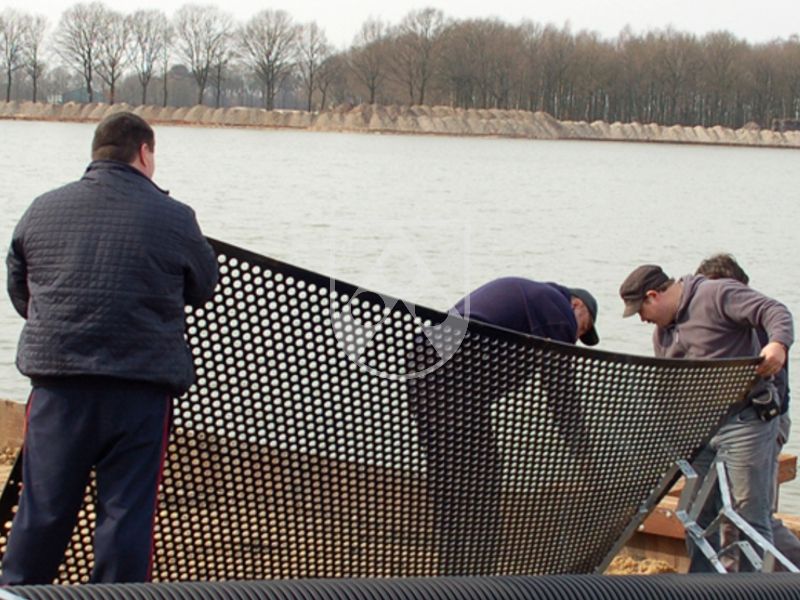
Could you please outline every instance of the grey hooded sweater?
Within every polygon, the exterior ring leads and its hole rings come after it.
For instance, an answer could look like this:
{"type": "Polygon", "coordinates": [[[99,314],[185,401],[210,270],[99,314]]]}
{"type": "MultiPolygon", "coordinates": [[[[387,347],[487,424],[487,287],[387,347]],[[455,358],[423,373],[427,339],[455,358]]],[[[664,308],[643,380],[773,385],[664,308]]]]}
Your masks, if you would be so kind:
{"type": "Polygon", "coordinates": [[[769,342],[780,342],[788,349],[793,341],[793,318],[786,306],[732,279],[711,280],[701,276],[687,276],[679,280],[684,287],[675,319],[669,326],[656,328],[653,337],[654,349],[657,357],[703,359],[753,357],[759,355],[762,345],[757,336],[757,329],[761,328],[766,332],[769,342]]]}

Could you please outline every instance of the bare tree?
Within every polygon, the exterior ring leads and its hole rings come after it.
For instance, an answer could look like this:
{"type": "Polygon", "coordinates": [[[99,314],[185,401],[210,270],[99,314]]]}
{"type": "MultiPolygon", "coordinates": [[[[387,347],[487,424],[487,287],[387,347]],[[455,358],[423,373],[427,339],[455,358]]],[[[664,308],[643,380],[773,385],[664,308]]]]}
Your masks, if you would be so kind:
{"type": "Polygon", "coordinates": [[[109,92],[108,99],[110,104],[115,103],[115,94],[116,84],[125,72],[129,58],[129,48],[131,37],[129,22],[122,14],[116,11],[106,10],[103,16],[101,37],[97,41],[97,60],[96,71],[98,75],[107,85],[109,92]]]}
{"type": "Polygon", "coordinates": [[[611,119],[625,122],[642,120],[642,89],[647,87],[647,73],[649,66],[647,62],[647,47],[643,38],[635,34],[630,26],[626,26],[620,33],[616,41],[617,59],[619,66],[616,80],[614,84],[614,105],[615,109],[612,113],[611,119]]]}
{"type": "Polygon", "coordinates": [[[298,60],[301,78],[307,98],[307,109],[310,113],[313,109],[313,95],[316,88],[316,79],[321,66],[331,53],[331,49],[324,32],[314,21],[303,26],[300,30],[297,47],[298,51],[298,60]]]}
{"type": "Polygon", "coordinates": [[[224,86],[226,70],[228,66],[235,57],[236,53],[230,42],[230,38],[227,34],[217,46],[215,50],[212,62],[211,81],[215,89],[215,105],[218,109],[221,105],[221,100],[222,90],[224,86]]]}
{"type": "Polygon", "coordinates": [[[27,16],[24,29],[23,62],[25,71],[31,79],[32,85],[32,101],[37,103],[39,82],[45,70],[45,65],[43,57],[43,51],[45,35],[47,28],[47,21],[46,17],[39,15],[27,16]]]}
{"type": "Polygon", "coordinates": [[[471,40],[471,31],[470,22],[463,21],[450,24],[443,33],[443,47],[440,65],[442,80],[446,95],[447,103],[458,107],[469,108],[475,105],[475,79],[474,66],[466,52],[471,40]]]}
{"type": "Polygon", "coordinates": [[[350,66],[359,81],[367,88],[370,104],[375,103],[379,92],[385,83],[388,65],[387,48],[387,34],[385,25],[381,20],[368,19],[362,26],[356,38],[350,57],[350,66]]]}
{"type": "Polygon", "coordinates": [[[89,102],[94,100],[96,79],[102,77],[112,103],[120,93],[137,94],[134,78],[122,87],[126,61],[135,67],[143,104],[153,95],[153,80],[158,77],[163,83],[163,103],[189,104],[194,96],[202,103],[210,85],[218,107],[232,98],[241,103],[261,102],[273,109],[281,92],[285,103],[301,102],[309,109],[362,99],[369,102],[443,103],[465,107],[501,107],[546,110],[561,119],[628,121],[736,126],[752,119],[767,127],[772,120],[800,118],[800,36],[753,46],[723,30],[699,38],[670,28],[640,33],[627,28],[614,38],[605,39],[594,33],[525,22],[514,26],[496,19],[450,20],[433,8],[411,11],[392,29],[377,19],[365,21],[349,49],[335,54],[316,22],[298,28],[284,11],[261,11],[232,35],[233,19],[213,6],[186,5],[177,12],[172,30],[162,11],[138,10],[125,20],[131,35],[126,44],[125,28],[118,28],[120,16],[99,2],[87,0],[66,10],[57,24],[52,45],[63,61],[44,78],[46,19],[8,9],[0,10],[0,81],[5,82],[4,98],[27,97],[29,77],[34,101],[46,92],[73,89],[82,79],[89,102]]]}
{"type": "Polygon", "coordinates": [[[592,121],[608,118],[610,95],[610,83],[613,79],[613,46],[610,42],[602,40],[596,32],[583,31],[577,34],[575,41],[575,48],[572,62],[570,83],[569,114],[571,118],[592,121]]]}
{"type": "Polygon", "coordinates": [[[569,71],[573,64],[575,45],[575,40],[567,24],[561,30],[551,26],[544,28],[541,48],[544,62],[543,77],[543,88],[544,110],[559,119],[566,118],[569,110],[568,103],[571,80],[569,71]]]}
{"type": "Polygon", "coordinates": [[[396,30],[392,64],[396,79],[408,90],[410,104],[424,104],[429,83],[434,74],[439,59],[445,22],[443,13],[439,10],[431,8],[411,11],[405,16],[396,30]]]}
{"type": "Polygon", "coordinates": [[[466,107],[475,106],[483,108],[508,108],[512,102],[512,90],[520,88],[526,64],[524,28],[510,26],[496,19],[467,20],[450,28],[444,34],[444,47],[442,55],[442,73],[455,104],[466,107]]]}
{"type": "Polygon", "coordinates": [[[736,98],[741,81],[742,75],[740,68],[746,45],[728,32],[714,32],[706,35],[702,40],[704,61],[702,85],[704,89],[703,100],[703,118],[701,125],[711,125],[717,123],[730,123],[735,122],[736,98]]]}
{"type": "Polygon", "coordinates": [[[781,100],[781,116],[796,119],[800,118],[800,36],[793,35],[781,45],[780,54],[781,60],[783,64],[782,72],[785,79],[785,91],[781,100]]]}
{"type": "Polygon", "coordinates": [[[771,43],[758,45],[751,49],[744,62],[745,72],[745,84],[741,94],[746,98],[743,104],[743,121],[755,121],[768,127],[773,119],[782,112],[779,102],[787,78],[781,72],[783,66],[780,60],[780,45],[776,40],[771,43]]]}
{"type": "Polygon", "coordinates": [[[73,69],[61,64],[56,64],[55,67],[48,71],[46,78],[42,81],[42,88],[44,89],[46,84],[53,92],[62,93],[65,91],[78,88],[83,85],[82,76],[73,69]]]}
{"type": "Polygon", "coordinates": [[[337,87],[342,87],[344,83],[344,74],[346,70],[346,62],[344,57],[338,53],[327,57],[319,66],[315,80],[315,85],[320,96],[320,100],[319,104],[320,110],[325,110],[330,96],[331,90],[337,87]]]}
{"type": "Polygon", "coordinates": [[[202,104],[206,87],[213,67],[218,58],[219,49],[231,32],[232,28],[232,18],[214,6],[204,6],[189,4],[180,8],[175,15],[175,28],[178,41],[178,52],[180,56],[188,65],[196,81],[198,88],[198,104],[202,104]]]}
{"type": "Polygon", "coordinates": [[[23,46],[25,38],[25,15],[13,9],[5,9],[0,15],[0,57],[6,79],[6,102],[10,102],[13,77],[15,72],[24,66],[24,57],[23,46]]]}
{"type": "Polygon", "coordinates": [[[55,39],[56,47],[63,60],[80,74],[84,80],[89,103],[94,101],[93,80],[95,76],[97,44],[103,34],[105,15],[109,10],[99,2],[93,2],[89,4],[83,3],[77,4],[66,10],[61,17],[55,39]]]}
{"type": "Polygon", "coordinates": [[[275,95],[281,84],[292,71],[295,52],[295,46],[298,35],[298,27],[294,25],[290,16],[284,11],[263,10],[255,15],[240,29],[238,39],[242,58],[248,66],[256,75],[264,87],[264,97],[265,107],[269,110],[273,110],[275,95]]]}
{"type": "Polygon", "coordinates": [[[131,37],[132,45],[129,58],[135,70],[142,89],[142,104],[147,104],[147,93],[150,82],[155,72],[156,66],[164,51],[164,47],[167,43],[168,22],[164,11],[153,9],[151,10],[138,10],[127,17],[131,37]]]}
{"type": "Polygon", "coordinates": [[[666,124],[681,123],[688,119],[693,99],[693,92],[696,88],[696,77],[702,65],[702,59],[698,43],[694,35],[677,32],[670,27],[656,35],[654,42],[657,46],[656,57],[656,76],[663,86],[665,96],[662,111],[657,120],[666,124]]]}
{"type": "Polygon", "coordinates": [[[494,35],[490,36],[486,54],[488,79],[489,85],[488,89],[489,106],[497,108],[519,108],[519,90],[525,62],[525,57],[523,49],[525,37],[521,28],[504,24],[493,26],[494,35]]]}
{"type": "Polygon", "coordinates": [[[544,27],[535,22],[527,20],[520,24],[520,52],[522,61],[520,65],[516,80],[518,99],[518,106],[532,111],[540,110],[543,102],[542,95],[544,66],[543,51],[544,27]]]}
{"type": "Polygon", "coordinates": [[[174,42],[175,30],[171,24],[166,23],[164,29],[165,42],[159,54],[159,60],[161,67],[162,74],[163,96],[162,104],[165,108],[168,104],[168,87],[170,64],[174,42]]]}

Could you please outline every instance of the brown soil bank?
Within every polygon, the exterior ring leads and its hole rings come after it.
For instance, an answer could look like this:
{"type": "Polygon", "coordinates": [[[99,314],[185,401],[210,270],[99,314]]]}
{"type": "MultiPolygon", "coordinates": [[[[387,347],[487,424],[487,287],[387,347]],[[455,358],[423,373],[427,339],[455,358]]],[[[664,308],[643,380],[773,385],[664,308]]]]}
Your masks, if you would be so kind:
{"type": "Polygon", "coordinates": [[[282,128],[317,131],[334,131],[467,136],[489,136],[534,139],[561,139],[650,142],[800,148],[800,132],[777,132],[755,128],[732,129],[721,127],[664,126],[656,124],[558,121],[547,113],[512,110],[457,109],[449,107],[359,105],[355,107],[344,106],[320,113],[235,107],[218,109],[202,106],[180,108],[148,106],[67,103],[58,105],[27,102],[0,102],[0,119],[54,120],[94,122],[115,111],[130,110],[155,123],[207,126],[282,128]]]}

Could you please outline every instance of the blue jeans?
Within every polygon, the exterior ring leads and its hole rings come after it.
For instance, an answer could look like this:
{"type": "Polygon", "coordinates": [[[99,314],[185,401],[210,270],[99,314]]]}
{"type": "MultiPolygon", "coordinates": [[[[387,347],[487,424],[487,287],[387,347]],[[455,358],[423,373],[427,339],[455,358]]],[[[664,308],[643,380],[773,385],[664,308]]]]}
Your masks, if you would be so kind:
{"type": "MultiPolygon", "coordinates": [[[[772,542],[771,518],[773,497],[773,482],[775,475],[775,442],[777,434],[778,419],[762,422],[751,406],[742,411],[727,417],[717,433],[694,461],[693,466],[702,480],[717,454],[726,466],[734,508],[750,525],[768,541],[772,542]]],[[[716,487],[697,519],[699,525],[704,528],[708,526],[718,513],[722,505],[718,487],[716,487]]],[[[691,561],[689,572],[714,572],[713,566],[687,536],[687,547],[691,561]]],[[[718,532],[708,538],[714,548],[720,549],[718,532]]],[[[742,564],[744,571],[750,565],[742,564]]]]}
{"type": "MultiPolygon", "coordinates": [[[[800,540],[784,525],[782,521],[773,517],[772,522],[773,538],[773,542],[777,549],[787,557],[792,562],[800,568],[800,540]]],[[[782,415],[778,420],[778,435],[776,439],[776,461],[784,445],[788,441],[791,423],[788,413],[782,415]]],[[[776,511],[777,509],[777,497],[778,483],[776,477],[774,491],[775,496],[774,501],[776,511]]],[[[777,477],[777,462],[776,464],[776,475],[777,477]]]]}

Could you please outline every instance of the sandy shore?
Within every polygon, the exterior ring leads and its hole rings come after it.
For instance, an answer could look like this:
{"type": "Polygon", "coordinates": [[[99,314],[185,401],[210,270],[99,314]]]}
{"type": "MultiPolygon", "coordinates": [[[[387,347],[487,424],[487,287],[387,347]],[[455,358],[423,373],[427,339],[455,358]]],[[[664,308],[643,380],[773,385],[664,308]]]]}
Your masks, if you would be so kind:
{"type": "Polygon", "coordinates": [[[237,107],[217,109],[205,106],[183,107],[132,106],[122,103],[111,105],[99,103],[89,104],[70,103],[52,104],[25,102],[0,102],[0,119],[95,122],[115,111],[130,110],[155,123],[199,126],[273,128],[318,131],[499,137],[532,139],[618,141],[791,148],[800,148],[800,132],[777,132],[755,128],[731,129],[719,126],[711,127],[630,123],[617,123],[573,121],[558,121],[547,113],[512,110],[457,109],[449,107],[360,105],[355,107],[345,106],[322,112],[277,110],[237,107]]]}
{"type": "MultiPolygon", "coordinates": [[[[631,556],[627,552],[623,551],[620,555],[616,557],[606,571],[607,575],[647,575],[667,573],[673,573],[676,571],[670,565],[663,561],[648,559],[638,559],[631,556]]],[[[11,470],[13,462],[16,456],[17,448],[9,447],[0,449],[0,485],[4,486],[7,480],[11,470]]]]}
{"type": "Polygon", "coordinates": [[[0,487],[4,487],[8,479],[18,450],[17,448],[0,448],[0,487]]]}
{"type": "Polygon", "coordinates": [[[19,449],[22,443],[25,411],[25,405],[21,403],[0,399],[0,487],[4,487],[19,449]]]}
{"type": "MultiPolygon", "coordinates": [[[[19,403],[4,400],[0,400],[0,442],[0,486],[5,486],[21,442],[24,417],[24,405],[19,403]]],[[[664,562],[648,560],[636,560],[627,553],[618,556],[608,569],[607,574],[653,574],[673,571],[670,565],[664,562]]],[[[347,505],[347,501],[342,501],[347,505]]]]}

